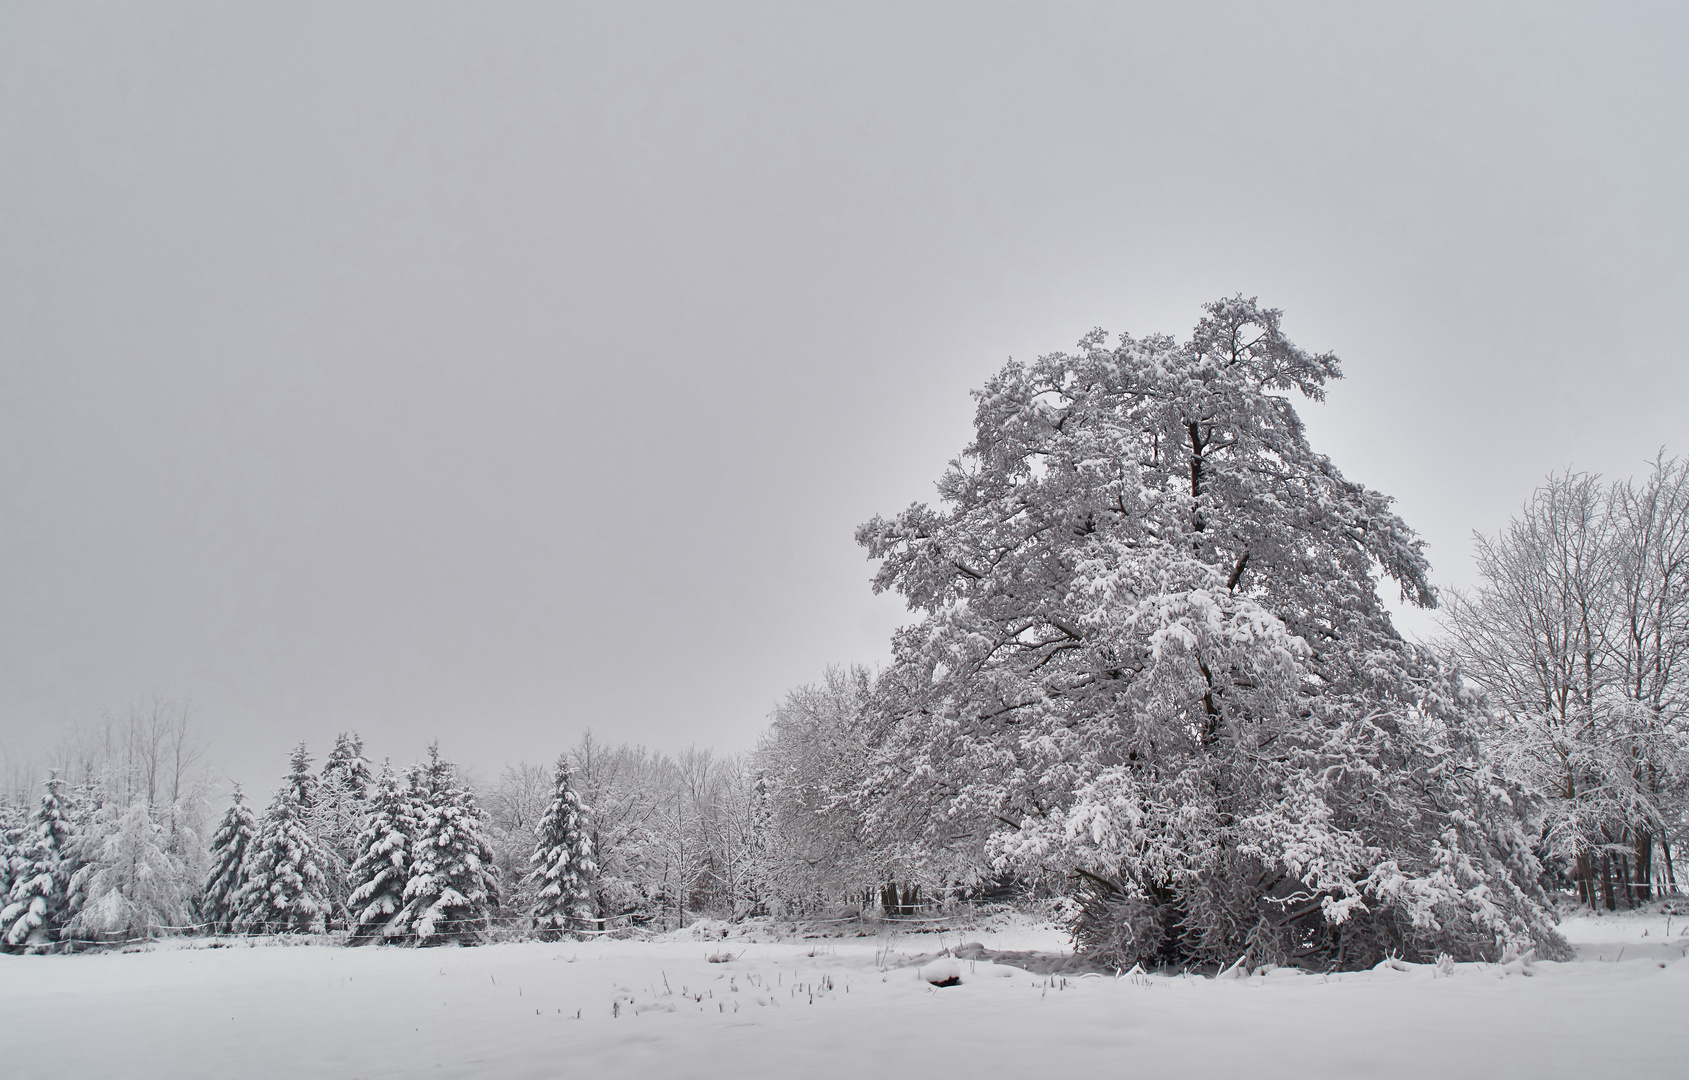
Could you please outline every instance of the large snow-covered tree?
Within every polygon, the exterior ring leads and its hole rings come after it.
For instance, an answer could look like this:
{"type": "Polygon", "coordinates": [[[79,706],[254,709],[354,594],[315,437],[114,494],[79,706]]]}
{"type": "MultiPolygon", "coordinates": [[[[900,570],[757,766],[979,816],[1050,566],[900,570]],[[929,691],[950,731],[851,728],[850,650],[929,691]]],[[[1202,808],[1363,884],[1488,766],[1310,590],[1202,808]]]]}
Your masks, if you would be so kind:
{"type": "Polygon", "coordinates": [[[429,760],[411,772],[419,819],[410,848],[409,876],[403,896],[406,905],[400,916],[409,932],[423,945],[472,939],[487,928],[488,918],[498,899],[494,856],[483,834],[483,815],[470,791],[460,783],[455,767],[440,756],[437,742],[429,747],[429,760]]]}
{"type": "Polygon", "coordinates": [[[419,828],[418,805],[409,787],[386,765],[373,785],[369,818],[356,843],[356,855],[350,867],[348,883],[348,920],[354,941],[399,940],[409,932],[403,920],[405,891],[410,875],[410,845],[419,828]]]}
{"type": "Polygon", "coordinates": [[[1080,908],[1075,934],[1089,951],[1116,962],[1220,962],[1238,957],[1318,965],[1368,963],[1390,952],[1492,956],[1509,942],[1564,954],[1535,886],[1538,870],[1502,782],[1485,771],[1464,728],[1474,712],[1451,669],[1395,633],[1372,576],[1391,578],[1412,603],[1434,605],[1420,542],[1380,494],[1348,479],[1310,446],[1289,394],[1319,400],[1340,371],[1336,356],[1302,351],[1283,334],[1279,312],[1239,298],[1211,303],[1189,341],[1086,335],[1076,351],[1008,365],[976,395],[975,439],[939,482],[940,508],[921,505],[862,526],[857,537],[881,563],[874,586],[899,591],[921,618],[894,638],[894,664],[878,685],[877,760],[857,793],[871,840],[943,860],[987,847],[999,864],[1072,871],[1080,908]]]}
{"type": "Polygon", "coordinates": [[[13,949],[43,949],[55,946],[66,921],[70,918],[69,879],[73,868],[70,851],[75,835],[65,809],[61,783],[55,772],[44,782],[45,790],[29,822],[29,828],[13,860],[11,888],[0,908],[0,945],[13,949]]]}
{"type": "Polygon", "coordinates": [[[592,915],[592,879],[597,870],[589,833],[588,812],[573,784],[567,755],[561,756],[554,767],[552,799],[535,830],[536,844],[530,860],[535,899],[533,913],[536,929],[553,933],[583,929],[583,919],[592,915]]]}
{"type": "Polygon", "coordinates": [[[79,898],[78,910],[65,929],[78,942],[124,941],[155,936],[161,932],[184,928],[190,919],[190,902],[195,888],[188,868],[169,851],[170,832],[153,818],[152,809],[139,797],[125,808],[114,801],[102,805],[81,838],[82,864],[73,875],[70,891],[79,898]]]}
{"type": "Polygon", "coordinates": [[[210,851],[211,866],[201,902],[201,916],[213,933],[228,933],[234,930],[239,920],[239,899],[247,878],[248,862],[259,833],[259,826],[237,783],[232,793],[232,802],[212,839],[210,851]]]}

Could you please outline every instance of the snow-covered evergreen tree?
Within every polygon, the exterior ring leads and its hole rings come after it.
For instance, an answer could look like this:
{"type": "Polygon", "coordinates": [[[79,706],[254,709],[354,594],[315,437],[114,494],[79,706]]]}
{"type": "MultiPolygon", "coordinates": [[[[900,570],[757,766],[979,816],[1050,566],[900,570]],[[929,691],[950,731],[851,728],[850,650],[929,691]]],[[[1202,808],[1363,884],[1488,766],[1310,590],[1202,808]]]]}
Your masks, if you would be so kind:
{"type": "Polygon", "coordinates": [[[305,741],[300,741],[291,753],[289,772],[284,781],[284,786],[291,794],[293,802],[302,810],[308,810],[316,803],[319,779],[312,773],[310,766],[311,760],[305,741]]]}
{"type": "Polygon", "coordinates": [[[429,761],[412,771],[412,787],[421,817],[411,846],[410,876],[405,889],[404,923],[420,944],[434,944],[471,938],[483,931],[498,897],[493,854],[483,835],[483,816],[471,792],[460,785],[454,766],[441,758],[437,742],[429,747],[429,761]]]}
{"type": "Polygon", "coordinates": [[[114,801],[104,804],[82,838],[83,863],[71,878],[71,892],[80,898],[77,913],[67,922],[66,935],[82,943],[153,937],[163,930],[183,927],[189,922],[189,898],[194,890],[186,867],[168,852],[169,832],[154,819],[147,804],[139,798],[123,810],[114,801]]]}
{"type": "Polygon", "coordinates": [[[539,931],[558,932],[583,928],[582,921],[591,914],[592,893],[591,882],[596,870],[587,818],[588,810],[573,787],[567,754],[559,757],[554,770],[553,797],[536,830],[537,844],[529,863],[533,868],[530,877],[536,889],[533,916],[539,931]]]}
{"type": "Polygon", "coordinates": [[[357,733],[340,732],[337,736],[335,744],[324,763],[321,773],[321,779],[324,784],[331,784],[338,780],[345,790],[355,797],[361,799],[367,797],[373,782],[370,765],[363,752],[363,741],[357,733]]]}
{"type": "Polygon", "coordinates": [[[214,933],[228,933],[235,929],[240,920],[239,899],[247,879],[248,862],[259,834],[258,822],[245,803],[244,796],[237,783],[232,794],[232,802],[212,840],[211,849],[211,870],[205,886],[200,915],[214,933]]]}
{"type": "Polygon", "coordinates": [[[248,877],[236,900],[241,930],[257,933],[324,933],[330,912],[329,885],[323,869],[324,855],[305,825],[305,814],[296,797],[297,788],[290,780],[278,792],[266,814],[255,850],[249,857],[248,877]]]}
{"type": "MultiPolygon", "coordinates": [[[[0,908],[5,908],[16,876],[22,872],[24,864],[24,848],[29,816],[26,809],[0,798],[0,908]]],[[[4,935],[0,934],[0,943],[4,935]]]]}
{"type": "Polygon", "coordinates": [[[32,817],[23,845],[14,860],[13,881],[4,905],[0,907],[0,945],[14,950],[50,948],[57,942],[65,922],[70,918],[69,901],[70,850],[75,836],[64,807],[61,781],[53,772],[44,783],[46,789],[32,817]]]}
{"type": "Polygon", "coordinates": [[[404,922],[405,890],[409,880],[411,838],[420,825],[412,792],[388,766],[384,766],[371,791],[371,811],[365,828],[359,837],[349,875],[348,922],[355,940],[399,940],[409,933],[404,922]]]}
{"type": "Polygon", "coordinates": [[[875,759],[855,797],[878,848],[920,861],[962,857],[985,846],[1003,866],[1064,867],[1077,883],[1079,943],[1115,963],[1256,961],[1369,964],[1391,950],[1492,959],[1506,942],[1563,957],[1516,807],[1520,793],[1485,768],[1470,731],[1479,714],[1449,666],[1396,634],[1371,574],[1393,578],[1413,603],[1435,605],[1420,542],[1381,495],[1347,479],[1310,447],[1288,393],[1317,400],[1340,373],[1336,356],[1307,354],[1284,337],[1279,313],[1240,298],[1213,303],[1189,340],[1085,337],[1078,352],[1007,365],[978,395],[974,441],[939,483],[944,508],[921,506],[863,525],[857,537],[881,563],[875,588],[898,590],[923,617],[894,639],[895,664],[876,687],[875,759]]]}

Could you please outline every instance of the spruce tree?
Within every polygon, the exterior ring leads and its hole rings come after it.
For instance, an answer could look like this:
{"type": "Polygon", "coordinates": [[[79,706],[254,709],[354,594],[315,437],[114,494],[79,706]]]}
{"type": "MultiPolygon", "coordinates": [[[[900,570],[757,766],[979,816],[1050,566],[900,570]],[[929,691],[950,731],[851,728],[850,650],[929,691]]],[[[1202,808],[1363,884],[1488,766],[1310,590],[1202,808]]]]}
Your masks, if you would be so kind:
{"type": "Polygon", "coordinates": [[[337,736],[335,744],[324,764],[321,774],[323,784],[328,785],[338,780],[345,790],[360,799],[368,797],[373,781],[369,762],[363,753],[363,741],[357,733],[340,732],[337,736]]]}
{"type": "Polygon", "coordinates": [[[310,768],[311,759],[305,742],[301,741],[295,746],[290,758],[290,771],[284,782],[285,787],[291,792],[294,801],[300,809],[307,810],[315,804],[318,792],[318,781],[310,768]]]}
{"type": "Polygon", "coordinates": [[[429,762],[412,772],[412,784],[421,818],[412,849],[410,876],[404,895],[406,906],[401,916],[420,944],[434,944],[470,938],[486,927],[490,910],[497,902],[494,855],[483,834],[484,816],[470,792],[460,786],[454,766],[440,757],[437,742],[429,747],[429,762]]]}
{"type": "Polygon", "coordinates": [[[573,788],[567,756],[560,756],[555,769],[554,794],[546,813],[536,828],[537,846],[530,859],[533,869],[529,878],[538,889],[533,913],[537,930],[554,933],[578,928],[591,911],[591,878],[596,872],[587,820],[588,811],[573,788]]]}
{"type": "Polygon", "coordinates": [[[304,824],[304,812],[297,799],[291,776],[276,796],[267,812],[247,880],[237,897],[242,929],[252,932],[285,933],[324,933],[330,909],[323,854],[304,824]]]}
{"type": "Polygon", "coordinates": [[[385,765],[370,794],[372,805],[368,823],[359,837],[349,876],[350,891],[348,921],[354,940],[393,940],[405,937],[407,930],[403,923],[412,837],[420,824],[414,811],[413,795],[389,767],[385,765]]]}
{"type": "Polygon", "coordinates": [[[247,878],[248,866],[259,831],[258,823],[245,803],[240,787],[236,785],[232,794],[233,801],[213,838],[211,848],[212,869],[206,883],[201,914],[214,933],[229,933],[235,928],[240,912],[237,902],[247,878]]]}
{"type": "Polygon", "coordinates": [[[53,772],[45,782],[46,790],[30,822],[30,827],[19,858],[14,859],[13,881],[4,907],[0,909],[0,942],[10,949],[43,949],[55,944],[69,915],[69,851],[75,836],[63,806],[62,783],[53,772]]]}
{"type": "Polygon", "coordinates": [[[24,843],[28,825],[28,813],[23,807],[0,801],[0,908],[6,906],[13,883],[24,867],[24,843]]]}

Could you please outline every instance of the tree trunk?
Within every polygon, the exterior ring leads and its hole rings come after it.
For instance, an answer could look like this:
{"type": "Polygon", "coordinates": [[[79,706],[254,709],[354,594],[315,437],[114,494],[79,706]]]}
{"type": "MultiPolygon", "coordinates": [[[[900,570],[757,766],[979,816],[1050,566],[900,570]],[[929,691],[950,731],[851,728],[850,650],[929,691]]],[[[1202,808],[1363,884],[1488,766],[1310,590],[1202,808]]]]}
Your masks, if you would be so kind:
{"type": "Polygon", "coordinates": [[[1652,879],[1653,868],[1652,864],[1653,836],[1649,830],[1644,829],[1637,832],[1636,847],[1636,862],[1635,875],[1637,899],[1640,904],[1653,900],[1652,879]]]}
{"type": "Polygon", "coordinates": [[[1601,858],[1602,892],[1605,905],[1609,912],[1616,910],[1612,876],[1611,858],[1609,852],[1603,851],[1601,858]]]}

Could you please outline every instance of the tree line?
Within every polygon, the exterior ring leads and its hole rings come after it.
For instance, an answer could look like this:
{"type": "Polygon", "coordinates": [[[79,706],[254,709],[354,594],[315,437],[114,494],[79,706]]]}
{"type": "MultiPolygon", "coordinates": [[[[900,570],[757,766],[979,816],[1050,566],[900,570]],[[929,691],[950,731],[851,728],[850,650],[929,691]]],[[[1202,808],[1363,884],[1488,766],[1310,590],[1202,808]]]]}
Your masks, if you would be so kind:
{"type": "MultiPolygon", "coordinates": [[[[75,813],[38,808],[26,847],[96,833],[188,864],[210,860],[179,901],[226,931],[343,929],[351,939],[425,942],[476,935],[497,920],[536,933],[579,932],[612,915],[673,927],[693,915],[813,914],[834,905],[890,913],[965,896],[1042,895],[1058,900],[1085,952],[1111,966],[1285,963],[1323,970],[1368,966],[1384,958],[1570,957],[1555,927],[1555,890],[1610,909],[1675,889],[1689,784],[1689,464],[1661,457],[1641,482],[1553,476],[1498,537],[1479,537],[1479,588],[1440,597],[1419,539],[1383,495],[1349,479],[1310,445],[1293,398],[1320,401],[1340,362],[1291,343],[1277,311],[1239,297],[1210,303],[1189,338],[1086,335],[1075,350],[1006,365],[976,395],[974,438],[937,484],[940,501],[867,522],[856,537],[878,564],[873,587],[901,594],[913,613],[883,670],[839,669],[785,697],[754,752],[730,758],[692,749],[676,757],[585,738],[553,767],[513,765],[477,796],[433,748],[426,763],[373,777],[350,735],[313,778],[303,750],[261,821],[237,803],[196,857],[192,814],[133,799],[71,798],[75,813]],[[1445,638],[1429,644],[1405,640],[1378,594],[1385,581],[1420,608],[1443,607],[1445,638]]],[[[14,841],[8,920],[33,904],[14,841]]],[[[66,884],[68,928],[101,926],[82,895],[66,884]]],[[[80,868],[95,865],[92,841],[64,840],[80,868]]]]}

